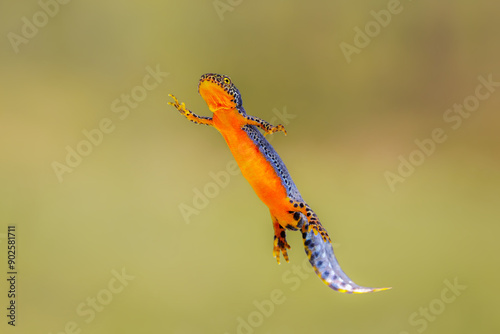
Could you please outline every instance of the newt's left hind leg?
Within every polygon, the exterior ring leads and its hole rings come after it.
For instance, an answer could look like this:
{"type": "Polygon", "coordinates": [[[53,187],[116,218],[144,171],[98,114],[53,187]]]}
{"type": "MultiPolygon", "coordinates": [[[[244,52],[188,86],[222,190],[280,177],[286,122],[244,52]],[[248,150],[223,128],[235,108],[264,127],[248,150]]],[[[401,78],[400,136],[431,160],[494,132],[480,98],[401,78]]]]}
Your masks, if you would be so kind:
{"type": "Polygon", "coordinates": [[[306,224],[309,229],[313,230],[315,234],[319,233],[325,242],[332,242],[326,231],[319,221],[317,216],[307,203],[300,201],[296,201],[291,199],[289,200],[290,206],[290,210],[287,212],[293,216],[293,220],[289,220],[294,223],[286,226],[288,229],[295,230],[302,229],[306,224]]]}
{"type": "Polygon", "coordinates": [[[287,263],[289,261],[288,255],[287,253],[287,249],[290,249],[290,245],[286,242],[286,232],[284,228],[279,224],[277,219],[273,215],[274,241],[273,256],[275,257],[279,265],[280,263],[280,257],[283,252],[283,256],[287,263]]]}

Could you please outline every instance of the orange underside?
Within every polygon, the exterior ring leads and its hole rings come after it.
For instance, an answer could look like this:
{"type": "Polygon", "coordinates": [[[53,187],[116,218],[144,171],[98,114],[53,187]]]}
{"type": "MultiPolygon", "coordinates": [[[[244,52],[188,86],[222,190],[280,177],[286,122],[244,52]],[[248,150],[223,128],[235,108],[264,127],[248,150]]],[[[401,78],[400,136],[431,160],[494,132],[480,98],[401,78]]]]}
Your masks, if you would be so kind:
{"type": "Polygon", "coordinates": [[[286,189],[282,185],[281,180],[272,166],[252,140],[241,128],[239,119],[244,120],[240,114],[235,115],[233,110],[221,109],[215,113],[213,118],[215,127],[220,131],[229,147],[244,176],[253,188],[260,199],[267,205],[274,216],[280,220],[286,219],[290,216],[287,212],[289,203],[287,199],[286,189]]]}
{"type": "Polygon", "coordinates": [[[285,225],[290,222],[291,217],[288,211],[291,210],[286,191],[281,181],[273,167],[242,128],[246,124],[246,120],[237,110],[235,105],[232,101],[232,97],[216,84],[206,81],[200,84],[199,91],[213,113],[213,125],[223,136],[229,147],[244,176],[248,181],[258,196],[269,208],[272,215],[276,217],[281,224],[285,225]]]}
{"type": "Polygon", "coordinates": [[[209,108],[212,112],[216,112],[217,110],[227,108],[232,109],[236,107],[235,103],[231,101],[233,100],[232,96],[225,92],[223,88],[207,80],[200,83],[199,88],[199,92],[200,94],[206,102],[209,108]]]}

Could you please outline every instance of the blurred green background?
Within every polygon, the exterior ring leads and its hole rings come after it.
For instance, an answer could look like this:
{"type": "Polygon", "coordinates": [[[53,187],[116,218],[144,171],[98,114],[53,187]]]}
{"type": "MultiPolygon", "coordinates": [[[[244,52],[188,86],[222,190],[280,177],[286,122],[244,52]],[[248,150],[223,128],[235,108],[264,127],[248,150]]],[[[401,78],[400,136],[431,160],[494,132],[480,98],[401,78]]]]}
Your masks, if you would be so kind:
{"type": "Polygon", "coordinates": [[[500,89],[494,85],[485,100],[472,99],[480,82],[478,76],[500,82],[499,3],[494,1],[403,1],[393,9],[394,1],[93,1],[61,3],[45,0],[3,4],[1,14],[0,136],[1,140],[0,234],[2,331],[22,333],[383,333],[499,333],[497,284],[500,279],[499,254],[500,157],[499,153],[500,89]],[[316,212],[334,240],[336,254],[344,270],[355,282],[367,286],[392,286],[393,290],[367,295],[343,295],[328,289],[319,279],[303,268],[305,257],[299,233],[289,233],[291,263],[278,265],[272,256],[272,225],[268,211],[241,175],[224,174],[232,157],[222,137],[213,129],[191,124],[167,103],[172,92],[192,110],[206,116],[211,114],[197,91],[198,78],[206,72],[229,74],[241,92],[247,113],[287,126],[288,137],[280,133],[270,136],[302,194],[316,212]],[[16,225],[18,248],[18,315],[16,329],[7,326],[6,245],[7,225],[16,225]],[[434,129],[441,128],[447,138],[423,161],[414,140],[429,139],[434,129]],[[411,174],[390,186],[386,178],[387,171],[396,174],[402,158],[411,156],[419,162],[411,174]],[[446,113],[448,109],[465,102],[480,101],[466,117],[446,113]],[[340,46],[358,41],[357,51],[346,57],[340,46]],[[73,168],[65,161],[70,150],[79,150],[87,156],[69,158],[73,168]],[[373,35],[355,39],[356,27],[373,35]],[[387,18],[388,8],[400,11],[387,18]],[[85,132],[95,142],[90,147],[85,132]],[[223,178],[216,185],[213,174],[223,178]],[[450,124],[443,117],[456,117],[450,124]],[[196,191],[210,195],[205,200],[196,191]]]}

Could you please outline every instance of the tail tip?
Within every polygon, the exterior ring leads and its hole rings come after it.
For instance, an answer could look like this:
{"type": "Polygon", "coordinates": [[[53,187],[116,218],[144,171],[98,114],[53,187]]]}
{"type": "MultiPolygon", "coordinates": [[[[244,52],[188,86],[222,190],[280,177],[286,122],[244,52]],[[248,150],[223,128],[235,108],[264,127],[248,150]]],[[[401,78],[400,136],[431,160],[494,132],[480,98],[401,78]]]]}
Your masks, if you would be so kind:
{"type": "Polygon", "coordinates": [[[374,287],[373,292],[375,292],[381,291],[388,290],[392,289],[392,287],[383,287],[381,288],[375,288],[374,287]]]}
{"type": "Polygon", "coordinates": [[[392,287],[371,288],[362,287],[358,288],[353,289],[352,293],[361,294],[381,291],[393,289],[392,288],[392,287]]]}

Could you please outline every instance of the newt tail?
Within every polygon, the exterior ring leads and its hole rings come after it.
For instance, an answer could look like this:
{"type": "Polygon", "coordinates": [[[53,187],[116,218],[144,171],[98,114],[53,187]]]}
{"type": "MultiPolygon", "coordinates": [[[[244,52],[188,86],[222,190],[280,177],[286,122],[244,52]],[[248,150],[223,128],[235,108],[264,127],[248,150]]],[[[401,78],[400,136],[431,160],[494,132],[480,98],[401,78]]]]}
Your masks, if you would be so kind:
{"type": "Polygon", "coordinates": [[[285,260],[289,261],[287,251],[290,247],[286,240],[286,230],[301,231],[306,253],[312,266],[322,281],[331,288],[337,291],[347,293],[364,293],[385,290],[390,288],[370,288],[357,285],[343,272],[334,254],[330,238],[313,211],[301,196],[285,165],[277,153],[264,136],[279,131],[286,132],[282,124],[275,126],[257,117],[248,115],[243,107],[241,95],[239,91],[228,76],[210,73],[201,76],[197,89],[213,113],[213,117],[199,116],[189,110],[172,95],[174,102],[168,102],[173,106],[184,116],[193,123],[208,125],[217,129],[223,136],[242,172],[258,196],[269,209],[272,219],[274,232],[273,255],[280,264],[281,253],[285,260]]]}
{"type": "Polygon", "coordinates": [[[335,256],[331,242],[325,230],[323,234],[316,231],[315,224],[319,224],[319,222],[313,224],[307,223],[303,225],[301,230],[302,234],[305,251],[311,264],[319,278],[327,285],[334,290],[345,293],[355,293],[359,294],[363,293],[380,291],[390,289],[389,287],[381,288],[364,287],[356,284],[343,272],[335,256]],[[326,234],[327,239],[323,238],[326,234]]]}

